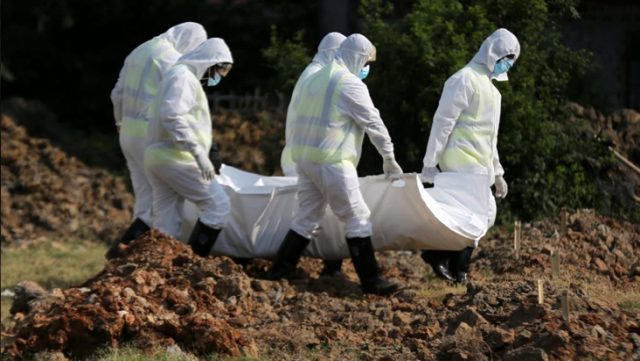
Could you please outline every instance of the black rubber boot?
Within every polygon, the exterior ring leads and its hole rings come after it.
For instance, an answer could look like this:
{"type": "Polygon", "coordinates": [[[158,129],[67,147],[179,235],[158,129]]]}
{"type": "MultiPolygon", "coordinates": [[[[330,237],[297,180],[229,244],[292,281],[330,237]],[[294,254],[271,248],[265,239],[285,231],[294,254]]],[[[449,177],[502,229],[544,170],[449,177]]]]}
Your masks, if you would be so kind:
{"type": "Polygon", "coordinates": [[[278,280],[291,277],[295,270],[298,262],[307,246],[310,242],[310,240],[290,229],[279,248],[271,268],[265,278],[272,280],[278,280]]]}
{"type": "Polygon", "coordinates": [[[458,252],[451,258],[450,263],[450,268],[451,272],[455,277],[455,281],[461,283],[468,281],[468,277],[470,262],[474,248],[472,247],[466,247],[466,248],[458,252]]]}
{"type": "Polygon", "coordinates": [[[341,275],[342,259],[338,259],[340,260],[325,260],[323,261],[324,267],[320,275],[320,276],[331,277],[336,277],[340,275],[341,275]]]}
{"type": "Polygon", "coordinates": [[[222,229],[212,228],[205,225],[198,219],[195,225],[189,238],[188,243],[191,247],[194,253],[202,257],[205,257],[209,255],[219,234],[222,229]]]}
{"type": "Polygon", "coordinates": [[[380,270],[375,255],[370,236],[365,238],[347,238],[347,242],[355,269],[360,279],[363,293],[367,293],[381,295],[387,295],[395,292],[398,288],[398,284],[382,278],[380,270]]]}
{"type": "Polygon", "coordinates": [[[140,236],[149,230],[150,228],[145,222],[138,218],[136,218],[125,232],[119,241],[113,244],[110,248],[105,255],[105,259],[110,259],[115,258],[120,256],[120,252],[119,247],[120,244],[128,244],[132,241],[140,236]]]}
{"type": "Polygon", "coordinates": [[[457,252],[443,251],[427,250],[423,250],[421,254],[422,259],[432,267],[433,271],[439,278],[450,281],[455,281],[455,279],[449,270],[448,264],[452,255],[457,252]]]}

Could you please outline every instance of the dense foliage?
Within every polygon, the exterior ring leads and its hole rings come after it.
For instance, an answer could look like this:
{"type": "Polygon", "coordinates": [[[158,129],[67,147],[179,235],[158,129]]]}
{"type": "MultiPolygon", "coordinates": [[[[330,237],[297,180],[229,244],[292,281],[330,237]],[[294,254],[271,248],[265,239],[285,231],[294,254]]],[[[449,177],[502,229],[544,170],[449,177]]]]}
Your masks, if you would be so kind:
{"type": "MultiPolygon", "coordinates": [[[[513,217],[532,218],[556,213],[561,207],[603,207],[611,211],[617,208],[616,201],[601,196],[601,185],[606,183],[606,171],[612,164],[606,146],[593,138],[576,136],[578,124],[570,123],[565,108],[569,82],[589,70],[590,54],[583,51],[574,51],[562,44],[558,25],[561,19],[577,16],[574,0],[533,0],[524,2],[516,0],[493,1],[435,0],[416,0],[411,7],[395,8],[391,2],[379,0],[363,0],[361,4],[362,32],[377,46],[378,58],[366,82],[396,145],[396,156],[406,172],[420,172],[433,115],[437,107],[443,84],[448,77],[469,62],[484,39],[499,27],[505,27],[518,36],[522,50],[521,57],[509,74],[510,82],[494,82],[502,94],[502,113],[499,140],[499,151],[510,187],[509,197],[499,202],[502,220],[513,217]]],[[[373,148],[368,144],[360,166],[361,174],[380,174],[381,160],[373,148]]],[[[273,50],[283,48],[283,41],[272,40],[273,50]]]]}

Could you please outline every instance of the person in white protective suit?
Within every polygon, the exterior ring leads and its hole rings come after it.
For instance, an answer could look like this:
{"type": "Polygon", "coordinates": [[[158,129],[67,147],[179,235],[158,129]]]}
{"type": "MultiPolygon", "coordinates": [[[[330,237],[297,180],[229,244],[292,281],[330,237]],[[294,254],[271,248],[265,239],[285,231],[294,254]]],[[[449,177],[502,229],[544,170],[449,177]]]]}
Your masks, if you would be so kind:
{"type": "MultiPolygon", "coordinates": [[[[486,176],[487,186],[495,185],[495,197],[504,198],[507,194],[507,184],[504,178],[504,169],[500,163],[497,145],[501,106],[501,95],[491,80],[504,81],[508,80],[507,73],[520,55],[520,45],[515,35],[505,29],[498,29],[485,40],[476,54],[468,64],[449,78],[445,83],[438,107],[434,116],[422,169],[421,180],[426,183],[434,183],[437,188],[439,174],[454,174],[462,180],[469,174],[486,176]]],[[[441,278],[462,282],[467,279],[470,260],[474,247],[468,247],[461,251],[423,251],[422,258],[433,267],[435,273],[441,278]]],[[[466,199],[466,203],[489,202],[487,220],[490,227],[495,219],[496,209],[494,197],[488,191],[489,199],[466,199]]]]}
{"type": "MultiPolygon", "coordinates": [[[[289,107],[298,102],[297,97],[300,97],[300,84],[307,78],[321,69],[332,61],[340,45],[347,38],[339,32],[331,32],[324,36],[319,45],[318,50],[311,62],[304,70],[299,77],[293,91],[289,107]]],[[[297,176],[295,163],[292,158],[290,147],[285,146],[281,155],[281,167],[285,176],[289,176],[293,177],[297,176]]],[[[322,275],[327,276],[335,275],[341,270],[342,260],[325,260],[322,275]]],[[[295,111],[287,111],[287,120],[285,128],[286,137],[290,137],[291,129],[290,122],[295,111]]]]}
{"type": "Polygon", "coordinates": [[[106,254],[107,258],[117,257],[120,243],[127,244],[149,229],[151,224],[152,190],[144,170],[144,150],[149,118],[148,112],[151,104],[158,92],[162,73],[175,63],[182,54],[192,50],[207,39],[206,31],[199,23],[185,22],[171,28],[164,33],[149,40],[135,48],[126,58],[115,86],[111,93],[115,120],[119,135],[120,146],[125,157],[132,182],[135,199],[132,222],[119,241],[115,242],[106,254]]]}
{"type": "Polygon", "coordinates": [[[162,232],[177,238],[181,227],[183,204],[186,198],[198,207],[199,217],[188,241],[195,253],[203,257],[208,255],[223,226],[230,211],[229,198],[215,179],[215,170],[208,156],[212,141],[212,127],[208,101],[200,79],[205,78],[208,86],[216,86],[231,68],[233,61],[231,53],[223,39],[212,37],[193,50],[185,54],[164,74],[159,93],[151,108],[151,118],[144,157],[144,163],[153,191],[153,205],[154,227],[162,232]]]}
{"type": "MultiPolygon", "coordinates": [[[[300,84],[307,78],[321,69],[333,60],[334,56],[340,45],[346,38],[344,35],[338,32],[331,32],[324,36],[318,46],[317,52],[311,62],[304,70],[299,77],[294,87],[289,107],[296,103],[299,95],[300,84]]],[[[291,156],[291,149],[285,145],[281,155],[281,167],[285,176],[293,177],[297,176],[295,163],[291,156]]],[[[290,126],[287,125],[291,122],[291,115],[294,111],[288,111],[285,129],[286,138],[290,136],[290,126]]]]}
{"type": "Polygon", "coordinates": [[[332,210],[344,225],[347,244],[364,293],[389,294],[397,289],[397,284],[384,279],[378,266],[371,241],[372,229],[369,210],[360,191],[356,167],[359,161],[365,132],[384,160],[383,171],[387,177],[394,179],[402,175],[402,170],[395,160],[393,144],[382,120],[370,97],[367,86],[361,81],[369,71],[368,63],[376,60],[376,49],[368,39],[360,34],[353,34],[343,41],[333,61],[314,74],[301,81],[299,86],[300,96],[288,109],[291,113],[290,134],[287,140],[298,175],[298,196],[299,208],[294,216],[290,230],[279,248],[268,275],[269,279],[279,279],[291,276],[303,252],[309,243],[317,234],[328,203],[332,210]]]}

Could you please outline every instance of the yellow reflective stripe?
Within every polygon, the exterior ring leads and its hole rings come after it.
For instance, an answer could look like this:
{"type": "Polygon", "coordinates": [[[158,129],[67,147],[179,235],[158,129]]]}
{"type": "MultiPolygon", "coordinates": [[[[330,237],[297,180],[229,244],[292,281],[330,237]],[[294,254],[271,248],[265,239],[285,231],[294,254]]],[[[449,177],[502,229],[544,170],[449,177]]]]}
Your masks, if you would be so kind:
{"type": "Polygon", "coordinates": [[[191,153],[187,151],[183,150],[179,150],[174,148],[147,148],[144,155],[144,159],[145,165],[150,166],[174,163],[177,162],[194,162],[195,160],[191,153]]]}
{"type": "Polygon", "coordinates": [[[144,120],[137,120],[128,118],[124,118],[121,127],[120,131],[123,135],[140,138],[145,138],[147,134],[148,126],[148,122],[144,120]]]}
{"type": "Polygon", "coordinates": [[[344,154],[338,149],[327,150],[309,146],[297,145],[290,145],[291,153],[296,155],[297,160],[304,161],[308,161],[321,164],[337,163],[343,161],[348,161],[355,165],[358,159],[357,154],[344,154]]]}

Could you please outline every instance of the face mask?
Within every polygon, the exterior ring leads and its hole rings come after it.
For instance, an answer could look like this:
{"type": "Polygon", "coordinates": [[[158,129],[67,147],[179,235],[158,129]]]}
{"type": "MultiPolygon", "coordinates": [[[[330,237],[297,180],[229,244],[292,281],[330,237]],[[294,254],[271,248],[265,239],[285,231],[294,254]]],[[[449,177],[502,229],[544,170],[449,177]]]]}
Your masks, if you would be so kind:
{"type": "Polygon", "coordinates": [[[369,74],[370,70],[370,66],[368,64],[360,70],[359,75],[358,75],[361,80],[364,80],[369,74]]]}
{"type": "Polygon", "coordinates": [[[494,75],[498,75],[504,73],[505,73],[510,70],[514,63],[514,60],[508,59],[502,59],[496,63],[494,67],[493,73],[494,75]]]}
{"type": "Polygon", "coordinates": [[[209,87],[213,87],[219,84],[221,80],[221,76],[216,72],[215,72],[213,77],[209,77],[207,81],[207,86],[209,87]]]}

